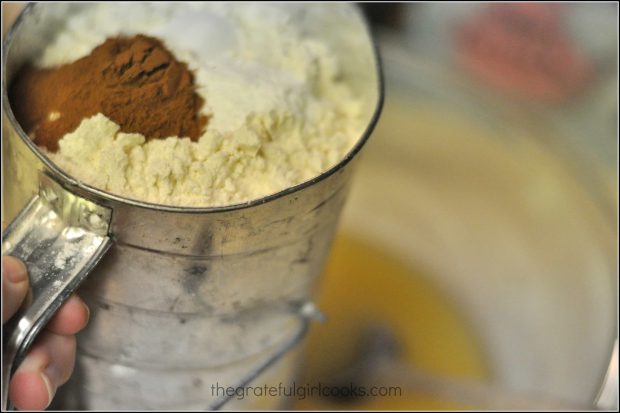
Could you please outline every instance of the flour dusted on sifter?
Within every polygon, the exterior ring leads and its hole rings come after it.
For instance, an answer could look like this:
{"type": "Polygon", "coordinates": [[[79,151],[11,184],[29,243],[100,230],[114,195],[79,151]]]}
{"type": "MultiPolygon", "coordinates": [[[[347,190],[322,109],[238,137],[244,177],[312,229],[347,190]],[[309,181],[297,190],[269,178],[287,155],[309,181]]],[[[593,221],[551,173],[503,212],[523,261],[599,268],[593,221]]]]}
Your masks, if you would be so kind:
{"type": "Polygon", "coordinates": [[[104,4],[93,5],[71,19],[64,30],[44,52],[35,64],[49,68],[73,62],[85,56],[109,37],[142,34],[160,39],[179,61],[186,63],[195,76],[196,92],[205,100],[201,113],[209,118],[204,134],[194,141],[184,136],[173,136],[147,140],[140,133],[124,133],[118,125],[101,113],[83,119],[77,128],[60,139],[57,152],[45,152],[55,163],[74,177],[103,190],[137,200],[177,206],[215,206],[242,203],[268,195],[313,178],[333,166],[346,155],[363,132],[362,103],[343,80],[340,70],[340,58],[326,44],[311,36],[296,23],[296,8],[261,4],[184,4],[172,5],[127,4],[126,13],[119,14],[118,9],[104,4]]]}

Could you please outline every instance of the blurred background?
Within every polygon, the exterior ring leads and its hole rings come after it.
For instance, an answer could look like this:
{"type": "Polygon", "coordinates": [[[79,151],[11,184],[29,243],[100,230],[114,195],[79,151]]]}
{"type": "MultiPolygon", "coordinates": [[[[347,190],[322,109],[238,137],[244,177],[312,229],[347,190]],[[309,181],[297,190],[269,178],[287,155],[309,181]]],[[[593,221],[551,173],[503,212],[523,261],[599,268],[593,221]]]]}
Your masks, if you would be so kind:
{"type": "Polygon", "coordinates": [[[299,407],[340,409],[591,408],[618,408],[617,352],[615,362],[615,390],[599,394],[612,354],[617,328],[618,89],[618,4],[468,3],[412,3],[382,4],[364,3],[362,7],[371,22],[383,60],[387,99],[379,125],[365,149],[323,282],[320,305],[328,320],[311,331],[305,377],[310,382],[401,386],[401,397],[304,400],[299,407]]]}
{"type": "MultiPolygon", "coordinates": [[[[317,301],[328,320],[311,328],[301,382],[331,385],[396,386],[402,389],[401,396],[303,399],[290,407],[305,409],[461,409],[570,408],[618,408],[617,349],[610,387],[601,393],[617,337],[618,85],[618,6],[614,3],[501,3],[401,3],[391,4],[363,3],[362,7],[372,26],[383,61],[386,95],[383,117],[364,151],[317,301]]],[[[2,3],[5,30],[21,6],[2,3]]]]}

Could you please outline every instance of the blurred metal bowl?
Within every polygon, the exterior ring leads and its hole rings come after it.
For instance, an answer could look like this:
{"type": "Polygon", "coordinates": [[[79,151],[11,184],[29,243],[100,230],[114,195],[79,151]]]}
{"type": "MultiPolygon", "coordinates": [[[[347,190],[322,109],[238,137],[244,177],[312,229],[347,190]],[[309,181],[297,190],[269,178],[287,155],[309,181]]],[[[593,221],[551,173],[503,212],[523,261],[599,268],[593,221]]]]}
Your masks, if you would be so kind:
{"type": "Polygon", "coordinates": [[[454,300],[479,336],[492,368],[492,386],[512,392],[529,394],[583,406],[594,404],[610,361],[616,332],[617,287],[616,194],[612,184],[615,171],[608,165],[593,165],[585,147],[565,151],[556,150],[567,141],[553,124],[534,120],[528,112],[489,96],[457,74],[427,60],[418,59],[388,40],[382,44],[387,89],[385,109],[375,134],[368,147],[343,217],[343,231],[381,245],[415,268],[427,268],[434,281],[454,300]],[[598,174],[586,174],[587,168],[597,168],[598,174]]]}

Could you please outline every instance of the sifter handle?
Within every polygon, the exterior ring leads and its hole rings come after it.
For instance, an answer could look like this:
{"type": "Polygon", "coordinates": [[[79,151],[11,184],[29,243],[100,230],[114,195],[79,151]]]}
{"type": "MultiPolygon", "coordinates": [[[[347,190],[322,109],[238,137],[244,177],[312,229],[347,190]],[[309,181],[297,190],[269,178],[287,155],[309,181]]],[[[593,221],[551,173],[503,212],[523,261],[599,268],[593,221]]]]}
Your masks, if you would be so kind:
{"type": "Polygon", "coordinates": [[[8,398],[9,382],[12,375],[22,361],[36,336],[66,300],[82,282],[113,243],[108,234],[111,215],[111,210],[72,194],[46,175],[41,174],[39,191],[2,234],[2,255],[11,255],[22,260],[28,269],[30,290],[26,299],[17,313],[3,327],[2,389],[2,409],[7,410],[12,408],[8,398]]]}

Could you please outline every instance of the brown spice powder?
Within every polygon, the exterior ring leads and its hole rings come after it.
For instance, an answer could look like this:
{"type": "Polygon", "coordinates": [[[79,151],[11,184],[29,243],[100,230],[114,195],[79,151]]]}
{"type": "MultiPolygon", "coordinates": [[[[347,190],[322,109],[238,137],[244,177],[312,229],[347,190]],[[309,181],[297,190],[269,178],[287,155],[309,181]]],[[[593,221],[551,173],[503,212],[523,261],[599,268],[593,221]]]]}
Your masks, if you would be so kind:
{"type": "Polygon", "coordinates": [[[185,64],[176,60],[158,39],[141,35],[129,38],[121,37],[110,38],[93,50],[91,54],[72,63],[51,69],[42,69],[27,65],[20,70],[11,86],[9,95],[15,116],[22,127],[38,145],[45,146],[51,151],[58,150],[58,141],[67,133],[74,131],[84,119],[101,112],[120,126],[122,132],[139,133],[145,136],[147,140],[172,136],[188,137],[195,141],[201,136],[208,119],[199,113],[204,101],[195,91],[194,77],[185,64]]]}

